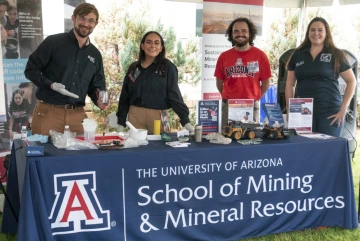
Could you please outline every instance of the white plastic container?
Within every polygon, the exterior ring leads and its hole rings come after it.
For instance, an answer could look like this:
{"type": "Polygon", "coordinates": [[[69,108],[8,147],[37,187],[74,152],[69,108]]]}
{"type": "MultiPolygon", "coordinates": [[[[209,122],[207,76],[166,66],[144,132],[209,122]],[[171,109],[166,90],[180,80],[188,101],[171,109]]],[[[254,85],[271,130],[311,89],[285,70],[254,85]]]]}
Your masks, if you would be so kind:
{"type": "Polygon", "coordinates": [[[26,126],[22,126],[21,133],[21,139],[24,140],[26,139],[27,135],[27,127],[26,126]]]}
{"type": "Polygon", "coordinates": [[[137,128],[138,132],[131,129],[129,131],[129,136],[134,139],[137,140],[146,140],[147,138],[147,136],[148,130],[144,129],[138,129],[137,128]]]}

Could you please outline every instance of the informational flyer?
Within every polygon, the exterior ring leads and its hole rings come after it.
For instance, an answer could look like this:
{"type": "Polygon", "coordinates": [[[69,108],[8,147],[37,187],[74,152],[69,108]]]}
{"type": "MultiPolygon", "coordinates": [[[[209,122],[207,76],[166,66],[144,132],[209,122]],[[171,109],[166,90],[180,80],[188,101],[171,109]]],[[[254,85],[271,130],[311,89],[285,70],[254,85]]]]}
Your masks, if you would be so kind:
{"type": "Polygon", "coordinates": [[[245,122],[249,121],[253,121],[254,100],[250,99],[231,99],[229,100],[228,101],[228,119],[232,120],[245,122]]]}
{"type": "Polygon", "coordinates": [[[266,114],[267,117],[269,122],[269,126],[274,127],[284,126],[285,124],[281,109],[280,104],[278,103],[264,103],[263,105],[262,103],[262,108],[266,114]]]}
{"type": "Polygon", "coordinates": [[[336,137],[320,133],[302,133],[301,135],[301,133],[298,135],[312,139],[320,140],[331,139],[335,139],[336,137]]]}
{"type": "Polygon", "coordinates": [[[292,128],[294,129],[299,133],[311,133],[312,131],[313,109],[313,98],[290,98],[289,101],[288,125],[288,128],[292,128]]]}
{"type": "Polygon", "coordinates": [[[197,106],[197,123],[202,126],[202,130],[203,134],[214,133],[219,132],[220,128],[220,123],[219,116],[221,116],[221,109],[220,100],[199,100],[197,106]]]}

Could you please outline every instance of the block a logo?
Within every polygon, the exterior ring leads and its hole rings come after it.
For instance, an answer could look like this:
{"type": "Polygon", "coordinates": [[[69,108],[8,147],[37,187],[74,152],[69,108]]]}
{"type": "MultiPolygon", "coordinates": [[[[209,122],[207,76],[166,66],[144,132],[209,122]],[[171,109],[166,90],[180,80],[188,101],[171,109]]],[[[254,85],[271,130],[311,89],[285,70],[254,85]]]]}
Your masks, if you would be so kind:
{"type": "Polygon", "coordinates": [[[110,210],[104,210],[103,211],[96,194],[96,175],[95,171],[89,172],[71,173],[54,175],[54,189],[56,197],[53,205],[49,219],[50,219],[52,232],[53,235],[95,231],[110,230],[110,210]]]}

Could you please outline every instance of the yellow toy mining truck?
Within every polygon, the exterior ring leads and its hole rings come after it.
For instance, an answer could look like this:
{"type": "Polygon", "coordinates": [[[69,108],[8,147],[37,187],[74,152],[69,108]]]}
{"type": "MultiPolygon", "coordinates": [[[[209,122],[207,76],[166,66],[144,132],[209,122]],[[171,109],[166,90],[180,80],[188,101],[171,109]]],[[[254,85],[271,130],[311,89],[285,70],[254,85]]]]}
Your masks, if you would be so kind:
{"type": "Polygon", "coordinates": [[[260,126],[260,124],[258,123],[247,123],[240,121],[228,120],[228,125],[223,128],[222,133],[225,137],[228,137],[236,140],[245,139],[251,139],[255,138],[255,128],[260,126]]]}
{"type": "Polygon", "coordinates": [[[261,134],[263,138],[269,137],[274,140],[279,139],[285,139],[289,137],[297,134],[295,129],[288,129],[281,126],[282,127],[270,127],[269,125],[265,125],[263,129],[261,130],[261,134]]]}

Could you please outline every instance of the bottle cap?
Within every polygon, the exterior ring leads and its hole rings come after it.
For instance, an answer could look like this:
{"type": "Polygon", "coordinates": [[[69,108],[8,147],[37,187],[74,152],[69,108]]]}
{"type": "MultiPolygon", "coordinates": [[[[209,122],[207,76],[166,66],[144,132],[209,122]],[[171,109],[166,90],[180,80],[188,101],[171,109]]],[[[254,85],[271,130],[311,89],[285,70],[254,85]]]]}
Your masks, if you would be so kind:
{"type": "Polygon", "coordinates": [[[65,128],[69,128],[69,125],[65,125],[65,128]]]}

